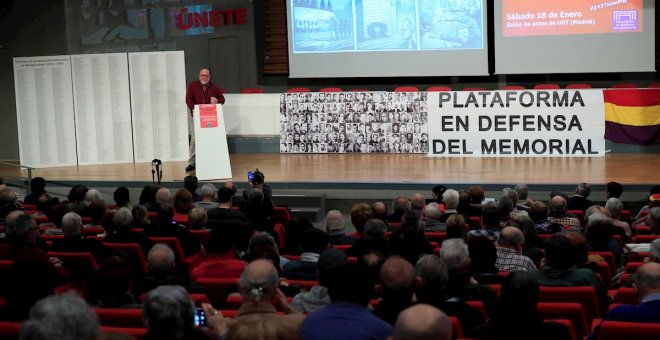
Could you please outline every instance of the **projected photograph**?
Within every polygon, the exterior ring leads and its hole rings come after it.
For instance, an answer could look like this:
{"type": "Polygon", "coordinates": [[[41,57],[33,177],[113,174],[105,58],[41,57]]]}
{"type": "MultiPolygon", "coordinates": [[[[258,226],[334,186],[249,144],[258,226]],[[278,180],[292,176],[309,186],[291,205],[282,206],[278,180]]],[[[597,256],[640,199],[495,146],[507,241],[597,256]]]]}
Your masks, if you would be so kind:
{"type": "Polygon", "coordinates": [[[417,49],[418,43],[418,33],[416,19],[416,0],[357,0],[356,5],[357,45],[358,50],[412,50],[417,49]]]}
{"type": "Polygon", "coordinates": [[[429,148],[428,133],[428,114],[426,102],[426,92],[342,92],[338,93],[288,93],[280,96],[280,153],[427,153],[429,148]]]}
{"type": "Polygon", "coordinates": [[[481,0],[419,0],[419,6],[424,9],[419,12],[420,22],[420,43],[421,49],[427,50],[432,49],[479,49],[483,48],[483,9],[481,0]]]}
{"type": "Polygon", "coordinates": [[[293,48],[294,52],[326,52],[354,50],[354,23],[352,5],[352,0],[292,0],[292,21],[293,48]]]}

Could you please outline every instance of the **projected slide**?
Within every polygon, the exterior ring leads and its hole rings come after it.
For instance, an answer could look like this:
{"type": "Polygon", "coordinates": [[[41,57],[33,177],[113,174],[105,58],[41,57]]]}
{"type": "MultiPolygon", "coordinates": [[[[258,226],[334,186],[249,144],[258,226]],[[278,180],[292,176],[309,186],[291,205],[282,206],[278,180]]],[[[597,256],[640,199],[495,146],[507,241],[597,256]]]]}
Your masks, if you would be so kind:
{"type": "Polygon", "coordinates": [[[292,21],[293,53],[309,53],[381,51],[432,50],[483,49],[483,0],[292,0],[290,7],[292,21]]]}
{"type": "Polygon", "coordinates": [[[503,8],[502,14],[503,30],[503,37],[551,35],[596,34],[600,33],[643,32],[643,0],[583,0],[579,1],[571,0],[538,1],[520,0],[504,0],[502,4],[503,8]]]}

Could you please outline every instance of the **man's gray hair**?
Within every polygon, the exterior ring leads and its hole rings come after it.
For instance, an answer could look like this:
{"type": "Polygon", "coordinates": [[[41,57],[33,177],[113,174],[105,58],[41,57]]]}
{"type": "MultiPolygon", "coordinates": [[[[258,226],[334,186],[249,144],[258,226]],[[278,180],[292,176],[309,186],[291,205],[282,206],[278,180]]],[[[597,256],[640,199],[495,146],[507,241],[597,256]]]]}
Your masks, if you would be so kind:
{"type": "Polygon", "coordinates": [[[444,283],[448,282],[448,270],[446,261],[437,255],[429,254],[421,257],[417,262],[415,266],[415,275],[421,278],[422,284],[426,286],[430,282],[436,282],[444,283]]]}
{"type": "Polygon", "coordinates": [[[434,202],[427,204],[425,210],[424,215],[429,219],[435,220],[439,220],[442,214],[439,204],[435,202],[434,202]]]}
{"type": "Polygon", "coordinates": [[[155,244],[149,251],[147,258],[148,263],[148,267],[150,271],[157,271],[166,272],[172,270],[175,264],[175,255],[172,249],[166,244],[162,243],[155,244]]]}
{"type": "Polygon", "coordinates": [[[516,206],[519,199],[519,197],[518,193],[514,190],[510,188],[504,188],[503,191],[503,195],[509,198],[512,202],[514,207],[516,206]]]}
{"type": "Polygon", "coordinates": [[[398,196],[394,199],[393,203],[392,208],[393,206],[393,212],[400,212],[405,211],[410,209],[410,203],[408,198],[404,196],[398,196]]]}
{"type": "Polygon", "coordinates": [[[660,238],[653,240],[650,244],[649,253],[650,251],[650,257],[652,261],[660,263],[660,238]]]}
{"type": "Polygon", "coordinates": [[[365,223],[364,228],[364,235],[365,239],[382,239],[387,231],[387,226],[385,222],[379,219],[370,219],[365,223]]]}
{"type": "Polygon", "coordinates": [[[26,214],[21,210],[14,210],[7,215],[5,219],[6,228],[6,232],[9,233],[11,229],[13,231],[16,230],[16,225],[18,221],[18,217],[26,214]]]}
{"type": "Polygon", "coordinates": [[[100,333],[100,323],[97,315],[93,312],[82,298],[73,293],[63,293],[65,294],[52,295],[37,302],[31,309],[29,315],[29,320],[24,322],[21,330],[20,339],[25,340],[29,339],[50,340],[87,340],[96,339],[100,333]]]}
{"type": "Polygon", "coordinates": [[[263,231],[253,235],[249,240],[248,247],[251,248],[255,245],[261,245],[266,244],[270,245],[276,250],[278,250],[278,246],[276,242],[275,241],[274,237],[267,232],[263,231]]]}
{"type": "MultiPolygon", "coordinates": [[[[249,268],[250,264],[248,264],[243,271],[239,280],[239,291],[245,302],[260,302],[264,296],[268,297],[267,301],[274,296],[279,284],[279,276],[275,267],[271,265],[272,269],[267,276],[260,280],[251,278],[249,274],[249,268]]],[[[256,260],[259,261],[266,261],[264,260],[256,260]]]]}
{"type": "Polygon", "coordinates": [[[116,210],[116,211],[112,219],[113,223],[114,223],[116,228],[124,227],[128,227],[132,226],[133,222],[133,218],[131,210],[125,207],[120,208],[116,210]]]}
{"type": "Polygon", "coordinates": [[[548,207],[551,212],[562,212],[566,210],[567,204],[566,200],[563,197],[559,196],[554,196],[548,203],[548,207]]]}
{"type": "Polygon", "coordinates": [[[447,189],[443,194],[443,200],[445,204],[446,209],[456,209],[458,206],[460,198],[459,192],[453,189],[447,189]]]}
{"type": "Polygon", "coordinates": [[[459,271],[467,269],[470,260],[469,256],[468,247],[464,240],[455,238],[457,239],[451,239],[445,240],[442,244],[440,252],[440,257],[444,259],[447,264],[448,270],[459,271]]]}
{"type": "Polygon", "coordinates": [[[586,183],[582,182],[584,183],[579,183],[576,188],[576,192],[577,194],[586,198],[590,195],[591,189],[591,188],[590,184],[586,183]]]}
{"type": "Polygon", "coordinates": [[[345,222],[342,213],[338,210],[330,210],[326,216],[326,232],[340,231],[345,228],[345,222]]]}
{"type": "Polygon", "coordinates": [[[194,330],[194,305],[183,286],[165,285],[156,288],[150,291],[144,304],[144,312],[143,316],[145,325],[149,332],[161,337],[165,336],[176,339],[182,339],[194,330]]]}
{"type": "Polygon", "coordinates": [[[205,197],[215,197],[217,190],[216,186],[214,184],[210,183],[206,183],[200,188],[199,192],[200,196],[205,197]]]}
{"type": "Polygon", "coordinates": [[[6,226],[6,233],[9,235],[18,235],[23,236],[27,234],[28,232],[35,224],[34,220],[32,216],[27,214],[23,214],[17,216],[14,223],[8,224],[6,226]]]}
{"type": "Polygon", "coordinates": [[[102,200],[102,196],[100,191],[96,189],[89,189],[85,194],[83,200],[84,205],[88,206],[92,203],[98,200],[102,200]]]}
{"type": "Polygon", "coordinates": [[[613,222],[611,218],[605,214],[601,212],[593,212],[588,218],[588,227],[591,227],[592,225],[599,224],[612,224],[613,222]]]}
{"type": "Polygon", "coordinates": [[[424,196],[420,193],[416,193],[411,197],[411,201],[410,203],[411,209],[416,210],[421,210],[423,209],[426,202],[424,196]]]}
{"type": "Polygon", "coordinates": [[[613,197],[611,198],[610,198],[606,201],[605,208],[609,210],[612,217],[618,219],[620,216],[620,214],[623,209],[623,205],[620,199],[618,198],[613,197]]]}
{"type": "Polygon", "coordinates": [[[162,188],[161,188],[157,191],[155,196],[157,205],[158,204],[165,203],[169,203],[171,194],[169,189],[164,187],[162,188]]]}
{"type": "Polygon", "coordinates": [[[80,215],[74,212],[67,212],[62,218],[62,222],[61,222],[63,234],[66,236],[80,235],[82,231],[82,221],[80,215]]]}
{"type": "Polygon", "coordinates": [[[517,184],[514,189],[517,192],[519,200],[526,200],[528,196],[529,190],[527,185],[525,184],[517,184]]]}

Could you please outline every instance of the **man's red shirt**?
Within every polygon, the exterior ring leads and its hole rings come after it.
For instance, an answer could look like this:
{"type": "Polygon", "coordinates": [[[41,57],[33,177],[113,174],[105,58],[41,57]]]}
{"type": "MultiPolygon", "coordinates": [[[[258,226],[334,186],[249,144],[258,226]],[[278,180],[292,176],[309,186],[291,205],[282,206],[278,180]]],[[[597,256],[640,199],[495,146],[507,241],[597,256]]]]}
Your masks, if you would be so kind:
{"type": "Polygon", "coordinates": [[[201,82],[198,80],[193,82],[188,86],[186,96],[186,101],[187,105],[191,112],[193,111],[194,105],[203,104],[211,104],[211,97],[217,98],[220,104],[225,104],[225,99],[219,87],[217,87],[214,83],[210,82],[205,86],[202,86],[201,82]]]}

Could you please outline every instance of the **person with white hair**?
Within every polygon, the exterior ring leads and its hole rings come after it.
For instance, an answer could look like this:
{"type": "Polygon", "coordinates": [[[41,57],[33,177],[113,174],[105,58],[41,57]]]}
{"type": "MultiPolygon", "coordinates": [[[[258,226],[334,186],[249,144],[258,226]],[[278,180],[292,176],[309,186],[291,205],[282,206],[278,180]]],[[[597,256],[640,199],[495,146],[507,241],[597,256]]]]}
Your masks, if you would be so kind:
{"type": "Polygon", "coordinates": [[[148,330],[143,339],[190,339],[203,338],[203,333],[201,329],[195,329],[194,318],[195,309],[194,304],[190,299],[186,290],[182,286],[166,285],[156,288],[149,292],[144,303],[143,311],[143,317],[145,326],[148,330]]]}
{"type": "Polygon", "coordinates": [[[343,214],[338,210],[332,210],[327,213],[326,218],[326,231],[329,236],[329,240],[332,245],[350,245],[355,242],[356,238],[346,234],[344,230],[345,228],[345,222],[343,214]]]}
{"type": "Polygon", "coordinates": [[[37,302],[30,311],[29,319],[23,323],[21,330],[20,339],[25,340],[33,339],[48,340],[92,340],[97,339],[100,334],[100,323],[97,315],[93,312],[82,298],[73,293],[64,293],[66,294],[53,295],[37,302]]]}
{"type": "Polygon", "coordinates": [[[64,238],[54,240],[50,250],[57,252],[84,253],[91,253],[99,264],[102,261],[108,256],[110,255],[111,251],[102,244],[99,240],[92,238],[85,238],[82,234],[82,221],[80,216],[74,212],[69,212],[62,217],[62,229],[64,234],[64,238]]]}
{"type": "Polygon", "coordinates": [[[620,220],[621,211],[623,210],[623,203],[619,198],[613,197],[607,200],[605,206],[606,209],[609,210],[611,217],[615,226],[623,229],[625,233],[628,237],[632,237],[632,232],[630,227],[628,223],[620,220]]]}
{"type": "Polygon", "coordinates": [[[210,183],[205,183],[198,192],[201,197],[201,201],[199,201],[194,203],[195,207],[201,207],[207,211],[214,208],[218,207],[218,205],[215,198],[217,189],[214,184],[210,183]]]}
{"type": "Polygon", "coordinates": [[[442,232],[446,231],[446,224],[441,222],[440,219],[442,215],[441,209],[439,204],[435,202],[432,202],[428,204],[427,203],[422,220],[424,224],[424,232],[442,232]]]}
{"type": "MultiPolygon", "coordinates": [[[[456,190],[452,189],[448,189],[443,193],[442,198],[445,205],[445,209],[439,220],[443,223],[446,223],[447,219],[453,214],[458,214],[457,208],[459,203],[460,198],[460,194],[456,190]]],[[[465,217],[466,221],[467,219],[466,215],[465,217]]]]}

